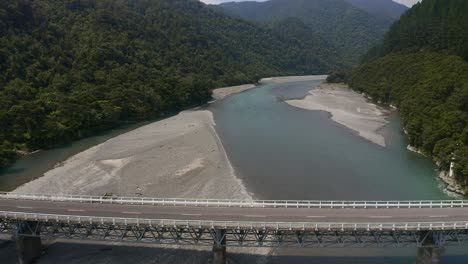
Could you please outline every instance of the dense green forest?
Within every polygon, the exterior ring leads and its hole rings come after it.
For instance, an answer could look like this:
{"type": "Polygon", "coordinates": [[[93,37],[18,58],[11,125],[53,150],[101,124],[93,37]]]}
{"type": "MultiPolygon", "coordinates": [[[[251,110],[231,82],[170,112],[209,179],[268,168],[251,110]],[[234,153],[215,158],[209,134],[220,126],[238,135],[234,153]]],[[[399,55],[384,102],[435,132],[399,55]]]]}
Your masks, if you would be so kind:
{"type": "Polygon", "coordinates": [[[406,9],[400,5],[387,0],[275,0],[264,2],[231,2],[212,7],[222,10],[228,14],[263,25],[267,25],[271,29],[276,29],[271,25],[280,24],[284,20],[295,18],[303,22],[300,28],[306,26],[311,33],[305,36],[322,39],[338,53],[342,62],[351,67],[358,63],[362,55],[366,53],[368,49],[380,41],[389,27],[398,17],[397,13],[401,14],[406,9]],[[381,11],[396,7],[398,10],[391,11],[391,15],[382,15],[381,11]],[[363,10],[363,6],[369,7],[363,10]]]}
{"type": "Polygon", "coordinates": [[[386,35],[382,44],[377,46],[370,51],[367,57],[370,58],[387,54],[391,52],[400,51],[416,52],[423,49],[437,51],[452,54],[456,54],[468,60],[468,17],[467,13],[468,7],[468,1],[464,0],[449,0],[445,1],[439,0],[427,0],[417,4],[402,16],[400,20],[393,24],[386,35]]]}
{"type": "Polygon", "coordinates": [[[343,66],[332,56],[334,52],[322,46],[319,52],[309,47],[309,43],[233,18],[206,6],[196,0],[69,0],[59,1],[37,0],[1,0],[0,8],[0,167],[9,166],[17,157],[17,152],[51,147],[130,121],[137,121],[159,116],[205,102],[211,97],[211,88],[253,82],[260,77],[278,75],[323,73],[343,66]]]}
{"type": "Polygon", "coordinates": [[[450,161],[454,155],[457,160],[455,170],[460,182],[468,187],[468,65],[466,53],[468,46],[468,1],[462,0],[424,0],[402,16],[401,20],[392,26],[382,45],[371,50],[364,63],[354,71],[349,78],[349,84],[355,89],[366,93],[375,99],[398,107],[412,146],[416,147],[434,158],[444,170],[448,170],[450,161]]]}
{"type": "Polygon", "coordinates": [[[402,4],[397,3],[396,1],[390,0],[344,0],[352,5],[361,9],[369,13],[379,17],[383,19],[388,19],[393,21],[399,19],[402,14],[409,8],[402,4]]]}

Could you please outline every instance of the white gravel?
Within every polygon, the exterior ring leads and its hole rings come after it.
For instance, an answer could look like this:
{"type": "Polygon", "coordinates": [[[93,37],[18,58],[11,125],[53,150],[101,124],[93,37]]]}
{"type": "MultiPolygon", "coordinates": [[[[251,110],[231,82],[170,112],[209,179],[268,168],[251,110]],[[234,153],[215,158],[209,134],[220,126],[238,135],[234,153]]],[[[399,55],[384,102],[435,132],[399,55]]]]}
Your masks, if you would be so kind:
{"type": "Polygon", "coordinates": [[[102,195],[111,193],[120,196],[180,197],[201,198],[210,198],[251,199],[243,184],[236,176],[214,128],[215,124],[211,112],[204,110],[191,110],[182,112],[178,115],[137,129],[111,139],[102,144],[93,147],[70,158],[61,165],[48,172],[44,176],[17,188],[15,192],[65,194],[79,194],[102,195]]]}
{"type": "Polygon", "coordinates": [[[230,87],[220,88],[213,90],[213,95],[212,95],[215,100],[220,100],[225,98],[233,94],[239,93],[244,91],[252,89],[258,87],[254,84],[248,84],[244,85],[234,86],[230,87]]]}
{"type": "Polygon", "coordinates": [[[329,76],[327,75],[309,75],[307,76],[295,76],[277,77],[265,78],[260,80],[260,82],[266,82],[281,83],[292,82],[309,81],[324,80],[329,76]]]}
{"type": "Polygon", "coordinates": [[[323,84],[315,89],[311,90],[305,98],[300,100],[290,100],[286,102],[293,106],[309,110],[316,110],[325,111],[331,113],[333,120],[355,131],[364,138],[372,142],[385,147],[386,145],[384,136],[379,132],[388,122],[386,118],[388,114],[386,110],[370,102],[362,95],[350,89],[346,85],[334,84],[323,84]]]}

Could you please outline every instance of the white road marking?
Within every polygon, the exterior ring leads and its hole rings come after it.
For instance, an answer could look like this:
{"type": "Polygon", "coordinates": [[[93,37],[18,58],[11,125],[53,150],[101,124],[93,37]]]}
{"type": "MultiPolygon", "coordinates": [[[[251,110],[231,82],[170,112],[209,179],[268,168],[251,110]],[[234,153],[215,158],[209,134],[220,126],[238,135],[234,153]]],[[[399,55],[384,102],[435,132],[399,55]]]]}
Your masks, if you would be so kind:
{"type": "Polygon", "coordinates": [[[307,216],[307,218],[326,218],[326,216],[307,216]]]}
{"type": "Polygon", "coordinates": [[[244,215],[244,217],[259,218],[264,218],[267,216],[261,215],[244,215]]]}
{"type": "Polygon", "coordinates": [[[180,214],[183,216],[203,216],[200,214],[180,214]]]}
{"type": "Polygon", "coordinates": [[[437,215],[433,216],[428,216],[431,218],[446,218],[450,216],[447,215],[437,215]]]}
{"type": "Polygon", "coordinates": [[[33,209],[33,207],[25,207],[19,206],[16,208],[23,209],[33,209]]]}
{"type": "Polygon", "coordinates": [[[75,212],[83,212],[86,210],[74,209],[69,209],[66,211],[75,212]]]}
{"type": "Polygon", "coordinates": [[[124,214],[141,214],[141,212],[121,212],[124,214]]]}
{"type": "Polygon", "coordinates": [[[385,219],[392,218],[392,216],[369,216],[369,218],[381,219],[385,219]]]}

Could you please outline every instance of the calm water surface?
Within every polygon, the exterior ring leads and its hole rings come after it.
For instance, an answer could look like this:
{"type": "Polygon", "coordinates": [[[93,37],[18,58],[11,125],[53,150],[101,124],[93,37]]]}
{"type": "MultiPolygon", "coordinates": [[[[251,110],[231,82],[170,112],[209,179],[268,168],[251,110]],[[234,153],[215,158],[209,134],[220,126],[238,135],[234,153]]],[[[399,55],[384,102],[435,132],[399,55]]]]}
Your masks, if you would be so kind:
{"type": "Polygon", "coordinates": [[[280,84],[266,84],[259,88],[235,95],[211,105],[211,109],[215,114],[217,129],[238,175],[242,178],[249,190],[259,199],[326,199],[365,200],[446,199],[450,198],[444,191],[437,177],[437,168],[431,160],[406,149],[407,144],[398,115],[392,114],[389,118],[390,124],[383,130],[388,146],[385,148],[363,139],[353,131],[331,120],[327,112],[298,109],[287,104],[282,100],[302,97],[311,89],[322,82],[318,81],[280,84]]]}
{"type": "MultiPolygon", "coordinates": [[[[321,82],[313,81],[281,84],[265,84],[260,88],[248,91],[211,104],[208,108],[214,112],[218,131],[236,172],[243,180],[249,190],[259,199],[347,199],[351,200],[364,199],[374,200],[431,199],[447,199],[452,198],[443,191],[443,186],[437,179],[437,168],[431,160],[406,150],[407,141],[402,133],[401,123],[396,113],[389,117],[390,124],[383,130],[388,146],[383,148],[360,137],[353,131],[332,121],[326,112],[302,110],[288,105],[282,100],[302,97],[321,82]]],[[[11,168],[0,172],[0,190],[9,191],[26,182],[38,177],[58,163],[73,155],[113,137],[137,127],[133,126],[82,140],[60,148],[40,152],[22,159],[11,168]]],[[[416,249],[369,249],[346,251],[332,249],[323,257],[323,249],[314,250],[281,250],[277,252],[280,256],[271,258],[269,263],[414,263],[416,249]]],[[[441,263],[468,263],[466,248],[449,248],[441,263]]],[[[247,256],[248,262],[254,263],[256,258],[252,256],[247,256]]],[[[9,252],[0,252],[0,256],[9,252]]]]}
{"type": "MultiPolygon", "coordinates": [[[[218,131],[236,172],[257,199],[301,199],[362,200],[450,199],[454,197],[444,192],[444,185],[437,179],[438,171],[432,160],[407,150],[408,143],[402,131],[401,121],[395,113],[389,116],[389,123],[382,131],[386,138],[387,147],[381,147],[362,138],[351,130],[331,120],[329,114],[325,112],[299,109],[288,105],[282,100],[302,98],[321,81],[279,84],[266,83],[260,88],[235,95],[211,105],[209,109],[214,112],[218,131]]],[[[410,264],[415,262],[416,249],[403,249],[328,249],[324,256],[324,249],[313,249],[295,250],[285,249],[275,250],[280,257],[272,257],[271,263],[367,263],[371,264],[380,263],[410,264]]],[[[467,248],[448,248],[440,263],[454,264],[468,263],[467,248]]]]}

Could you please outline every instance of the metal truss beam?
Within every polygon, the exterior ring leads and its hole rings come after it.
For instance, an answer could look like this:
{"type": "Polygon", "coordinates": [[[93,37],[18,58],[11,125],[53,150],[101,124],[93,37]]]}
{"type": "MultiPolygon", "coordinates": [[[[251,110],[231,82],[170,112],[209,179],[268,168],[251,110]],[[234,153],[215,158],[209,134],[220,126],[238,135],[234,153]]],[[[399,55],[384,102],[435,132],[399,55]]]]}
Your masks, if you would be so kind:
{"type": "Polygon", "coordinates": [[[104,241],[186,245],[250,247],[296,247],[313,248],[330,247],[341,248],[352,247],[356,248],[377,247],[381,248],[392,247],[418,247],[431,246],[442,247],[456,245],[468,245],[468,230],[455,230],[449,231],[443,230],[421,231],[341,231],[305,230],[301,231],[295,230],[275,230],[251,227],[239,229],[235,228],[222,229],[199,227],[201,228],[185,227],[162,227],[147,225],[133,225],[84,223],[40,222],[7,219],[9,220],[0,220],[0,233],[13,233],[19,236],[39,236],[45,238],[55,238],[104,241]]]}

